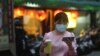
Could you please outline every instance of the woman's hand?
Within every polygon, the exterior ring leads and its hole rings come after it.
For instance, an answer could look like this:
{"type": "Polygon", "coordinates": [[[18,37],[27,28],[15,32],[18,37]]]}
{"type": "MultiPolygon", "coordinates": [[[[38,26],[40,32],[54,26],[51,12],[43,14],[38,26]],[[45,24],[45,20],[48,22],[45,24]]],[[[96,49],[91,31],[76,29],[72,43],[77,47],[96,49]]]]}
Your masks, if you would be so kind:
{"type": "Polygon", "coordinates": [[[43,41],[43,43],[42,43],[44,48],[49,44],[47,42],[43,41]]]}
{"type": "Polygon", "coordinates": [[[64,40],[65,43],[69,46],[73,45],[72,44],[72,41],[70,40],[64,40]]]}
{"type": "Polygon", "coordinates": [[[46,52],[45,54],[44,49],[48,44],[47,42],[43,41],[40,48],[40,56],[46,56],[46,52]]]}

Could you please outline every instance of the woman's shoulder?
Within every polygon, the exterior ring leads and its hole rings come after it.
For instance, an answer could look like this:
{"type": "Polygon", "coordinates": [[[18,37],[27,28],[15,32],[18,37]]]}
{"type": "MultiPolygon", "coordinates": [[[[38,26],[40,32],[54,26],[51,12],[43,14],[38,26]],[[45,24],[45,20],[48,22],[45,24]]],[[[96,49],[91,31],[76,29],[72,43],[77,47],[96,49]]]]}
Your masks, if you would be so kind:
{"type": "MultiPolygon", "coordinates": [[[[50,35],[54,34],[54,31],[49,32],[45,33],[45,35],[50,35]]],[[[66,31],[65,34],[70,35],[75,34],[72,32],[66,31]]]]}
{"type": "Polygon", "coordinates": [[[66,30],[65,34],[75,34],[73,32],[67,31],[66,30]]]}
{"type": "Polygon", "coordinates": [[[70,37],[71,36],[75,36],[73,32],[66,31],[64,35],[70,37]]]}
{"type": "Polygon", "coordinates": [[[51,31],[52,32],[45,33],[44,38],[45,39],[51,39],[52,35],[53,37],[53,32],[51,31]]]}
{"type": "Polygon", "coordinates": [[[44,33],[46,34],[43,36],[52,36],[53,32],[52,30],[51,32],[44,33]]]}

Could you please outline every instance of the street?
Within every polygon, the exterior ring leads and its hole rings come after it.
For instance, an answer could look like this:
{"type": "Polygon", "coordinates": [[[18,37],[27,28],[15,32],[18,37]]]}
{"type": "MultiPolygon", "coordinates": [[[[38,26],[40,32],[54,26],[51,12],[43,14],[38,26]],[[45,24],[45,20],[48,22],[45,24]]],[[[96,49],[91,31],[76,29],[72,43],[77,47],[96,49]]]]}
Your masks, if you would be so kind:
{"type": "Polygon", "coordinates": [[[100,56],[100,51],[94,51],[90,54],[86,56],[100,56]]]}

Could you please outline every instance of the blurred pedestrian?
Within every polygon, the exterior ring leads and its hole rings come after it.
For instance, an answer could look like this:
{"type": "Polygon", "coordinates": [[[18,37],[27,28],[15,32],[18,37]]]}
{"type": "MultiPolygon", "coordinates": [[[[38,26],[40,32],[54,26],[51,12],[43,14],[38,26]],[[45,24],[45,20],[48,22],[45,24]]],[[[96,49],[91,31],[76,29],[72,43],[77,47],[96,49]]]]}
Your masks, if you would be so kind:
{"type": "Polygon", "coordinates": [[[71,32],[66,31],[68,24],[68,19],[67,15],[63,12],[61,12],[57,14],[56,15],[54,19],[55,20],[54,24],[55,22],[55,27],[54,31],[52,31],[48,33],[46,33],[43,40],[44,40],[41,46],[40,52],[40,56],[46,56],[47,53],[47,56],[76,56],[77,50],[76,52],[77,45],[76,44],[76,40],[74,34],[71,32]],[[74,37],[72,41],[69,39],[68,39],[67,38],[72,38],[70,37],[74,37]],[[45,54],[45,48],[49,48],[48,49],[46,49],[50,51],[47,51],[45,54]],[[67,39],[67,40],[63,41],[63,38],[66,38],[67,39]]]}

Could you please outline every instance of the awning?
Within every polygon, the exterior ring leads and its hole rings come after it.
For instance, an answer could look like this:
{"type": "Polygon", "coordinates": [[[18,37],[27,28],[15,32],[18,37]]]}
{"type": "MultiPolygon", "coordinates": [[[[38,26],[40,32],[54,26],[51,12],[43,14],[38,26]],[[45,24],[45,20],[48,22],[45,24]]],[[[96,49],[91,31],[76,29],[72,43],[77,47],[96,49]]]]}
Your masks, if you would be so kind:
{"type": "Polygon", "coordinates": [[[22,5],[28,2],[29,3],[34,3],[39,4],[43,9],[43,7],[52,8],[62,8],[75,7],[82,10],[100,10],[100,2],[92,1],[79,1],[75,0],[77,1],[73,0],[75,1],[67,0],[13,0],[15,1],[15,5],[22,5]]]}

